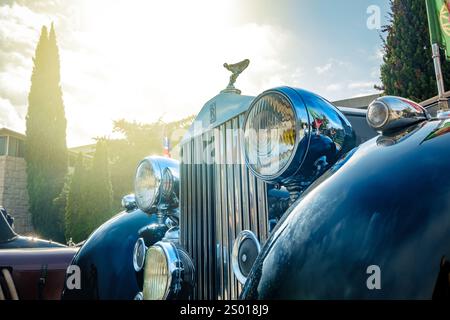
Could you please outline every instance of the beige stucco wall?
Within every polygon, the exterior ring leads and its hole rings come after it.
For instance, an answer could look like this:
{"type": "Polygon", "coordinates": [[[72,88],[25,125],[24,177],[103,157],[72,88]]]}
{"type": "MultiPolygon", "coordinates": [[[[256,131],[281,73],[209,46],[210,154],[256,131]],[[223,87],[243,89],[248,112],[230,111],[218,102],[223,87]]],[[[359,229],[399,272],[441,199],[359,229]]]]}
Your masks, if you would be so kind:
{"type": "Polygon", "coordinates": [[[24,159],[10,156],[0,156],[0,205],[4,206],[8,212],[10,214],[14,217],[15,229],[16,232],[23,235],[29,234],[33,232],[31,217],[29,212],[28,199],[26,169],[26,163],[24,159]]]}

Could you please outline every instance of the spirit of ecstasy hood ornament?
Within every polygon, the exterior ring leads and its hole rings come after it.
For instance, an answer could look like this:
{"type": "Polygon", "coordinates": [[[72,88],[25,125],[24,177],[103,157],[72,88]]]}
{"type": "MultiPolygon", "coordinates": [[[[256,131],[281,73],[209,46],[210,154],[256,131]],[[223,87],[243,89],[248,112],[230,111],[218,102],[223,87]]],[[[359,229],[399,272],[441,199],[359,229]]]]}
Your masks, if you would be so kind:
{"type": "Polygon", "coordinates": [[[242,61],[234,64],[232,64],[224,63],[224,67],[232,73],[230,77],[229,83],[227,87],[223,90],[222,89],[221,93],[233,93],[240,94],[241,92],[240,90],[234,87],[234,83],[235,83],[237,78],[248,66],[250,62],[249,58],[242,61]]]}

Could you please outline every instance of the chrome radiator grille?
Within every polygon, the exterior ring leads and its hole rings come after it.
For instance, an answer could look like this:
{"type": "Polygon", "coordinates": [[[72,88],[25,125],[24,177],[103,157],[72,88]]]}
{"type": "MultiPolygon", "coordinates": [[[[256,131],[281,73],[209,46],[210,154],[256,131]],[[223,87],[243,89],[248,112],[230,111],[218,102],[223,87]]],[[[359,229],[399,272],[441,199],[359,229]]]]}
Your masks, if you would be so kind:
{"type": "Polygon", "coordinates": [[[213,129],[187,141],[181,146],[180,199],[181,217],[180,221],[181,237],[181,244],[189,253],[195,266],[196,280],[196,286],[194,294],[194,299],[237,299],[241,288],[233,273],[231,265],[231,253],[234,241],[240,231],[247,229],[253,231],[262,244],[268,237],[268,229],[267,187],[264,182],[257,180],[246,168],[241,148],[243,141],[243,133],[240,129],[244,119],[242,114],[213,129]]]}

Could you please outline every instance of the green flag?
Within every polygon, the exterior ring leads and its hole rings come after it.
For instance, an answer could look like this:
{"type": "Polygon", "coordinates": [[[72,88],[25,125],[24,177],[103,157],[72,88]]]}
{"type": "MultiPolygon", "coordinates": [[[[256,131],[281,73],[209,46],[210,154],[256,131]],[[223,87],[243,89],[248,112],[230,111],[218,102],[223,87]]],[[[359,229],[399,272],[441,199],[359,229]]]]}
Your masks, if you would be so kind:
{"type": "Polygon", "coordinates": [[[426,0],[426,4],[428,19],[430,36],[431,44],[437,43],[440,47],[445,49],[446,55],[447,60],[450,60],[450,0],[426,0]]]}

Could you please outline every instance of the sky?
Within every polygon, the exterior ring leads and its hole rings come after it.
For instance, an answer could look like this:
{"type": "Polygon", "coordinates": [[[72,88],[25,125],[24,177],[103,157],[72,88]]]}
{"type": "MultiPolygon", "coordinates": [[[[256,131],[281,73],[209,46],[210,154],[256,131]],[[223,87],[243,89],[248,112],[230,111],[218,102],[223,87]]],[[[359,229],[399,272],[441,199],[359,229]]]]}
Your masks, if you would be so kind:
{"type": "Polygon", "coordinates": [[[233,63],[247,58],[251,61],[249,66],[239,77],[235,85],[246,95],[255,95],[275,86],[286,85],[303,88],[315,92],[331,101],[378,92],[372,87],[380,82],[380,65],[382,61],[382,46],[380,26],[386,23],[389,7],[388,0],[178,0],[151,1],[143,0],[0,0],[0,126],[24,132],[34,52],[42,26],[54,23],[60,52],[61,68],[61,84],[67,120],[67,141],[69,147],[92,143],[94,138],[99,136],[116,137],[112,131],[113,120],[122,119],[146,123],[158,120],[170,121],[197,114],[205,102],[225,88],[229,78],[229,72],[222,67],[224,62],[233,63]]]}

